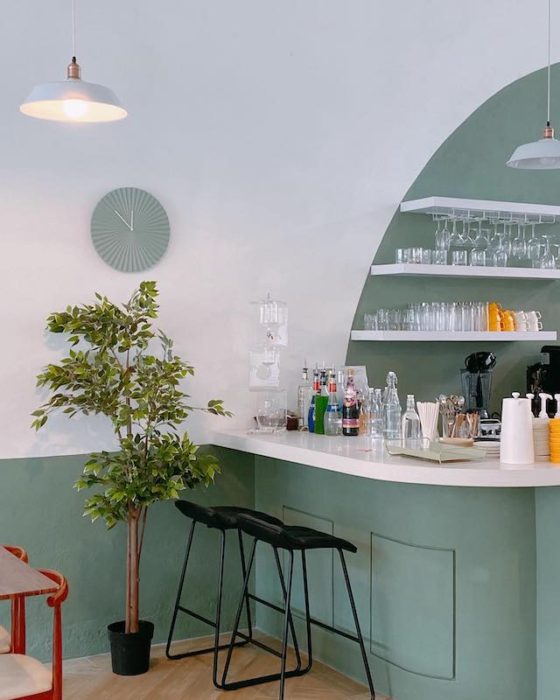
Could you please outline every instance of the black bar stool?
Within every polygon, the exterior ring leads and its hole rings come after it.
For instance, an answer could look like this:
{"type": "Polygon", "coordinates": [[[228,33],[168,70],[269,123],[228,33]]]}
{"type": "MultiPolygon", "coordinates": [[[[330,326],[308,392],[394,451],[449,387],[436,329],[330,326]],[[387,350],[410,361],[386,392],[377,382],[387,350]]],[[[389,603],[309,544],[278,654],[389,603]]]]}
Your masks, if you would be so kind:
{"type": "Polygon", "coordinates": [[[255,557],[257,543],[261,541],[272,546],[278,560],[277,549],[285,549],[289,554],[287,581],[287,588],[282,584],[285,605],[282,643],[279,699],[284,700],[285,680],[288,676],[286,665],[289,626],[291,618],[291,599],[293,576],[294,552],[301,551],[308,652],[308,665],[299,675],[311,670],[312,658],[311,623],[357,643],[360,648],[372,700],[375,700],[375,691],[366,653],[344,555],[344,551],[356,553],[357,549],[352,543],[328,534],[309,528],[280,525],[262,520],[258,516],[247,514],[240,514],[238,520],[241,530],[254,538],[240,603],[238,609],[222,677],[222,690],[234,690],[267,681],[270,676],[264,676],[231,682],[227,682],[227,678],[246,594],[255,557]],[[306,560],[306,551],[313,549],[334,549],[338,551],[356,630],[355,636],[314,619],[310,615],[306,560]]]}
{"type": "MultiPolygon", "coordinates": [[[[205,507],[188,501],[180,500],[174,504],[182,514],[192,520],[187,540],[186,551],[182,569],[166,647],[166,657],[175,660],[207,653],[213,653],[213,684],[221,690],[222,684],[218,682],[218,651],[234,646],[240,646],[251,643],[280,657],[280,652],[253,638],[250,601],[254,600],[284,613],[283,609],[250,593],[248,589],[249,572],[246,565],[242,533],[239,527],[239,518],[244,515],[258,518],[259,522],[266,522],[272,526],[282,527],[282,521],[272,516],[242,507],[228,506],[205,507]],[[215,614],[214,621],[181,604],[182,595],[196,526],[198,522],[220,532],[220,555],[215,614]],[[244,583],[241,607],[237,621],[238,628],[243,608],[245,607],[248,626],[248,635],[237,629],[231,643],[219,645],[221,625],[226,534],[227,530],[237,530],[239,546],[241,566],[244,583]],[[171,654],[171,646],[179,611],[208,625],[215,630],[213,646],[176,654],[171,654]]],[[[290,612],[289,625],[296,655],[297,666],[295,670],[287,671],[285,676],[301,675],[301,661],[293,623],[290,612]]],[[[280,560],[277,555],[276,560],[284,591],[285,585],[280,560]]],[[[272,674],[268,680],[278,680],[281,674],[272,674]]]]}

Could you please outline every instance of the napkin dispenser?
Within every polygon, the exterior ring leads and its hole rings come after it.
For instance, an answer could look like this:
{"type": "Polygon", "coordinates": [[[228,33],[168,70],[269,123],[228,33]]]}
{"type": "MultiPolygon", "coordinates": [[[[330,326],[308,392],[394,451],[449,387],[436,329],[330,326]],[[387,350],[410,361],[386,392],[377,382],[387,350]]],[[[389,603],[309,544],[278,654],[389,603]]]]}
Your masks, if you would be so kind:
{"type": "Polygon", "coordinates": [[[531,464],[535,461],[531,404],[530,398],[520,398],[520,393],[514,392],[511,398],[504,398],[502,404],[502,423],[500,447],[500,459],[501,463],[516,465],[531,464]]]}

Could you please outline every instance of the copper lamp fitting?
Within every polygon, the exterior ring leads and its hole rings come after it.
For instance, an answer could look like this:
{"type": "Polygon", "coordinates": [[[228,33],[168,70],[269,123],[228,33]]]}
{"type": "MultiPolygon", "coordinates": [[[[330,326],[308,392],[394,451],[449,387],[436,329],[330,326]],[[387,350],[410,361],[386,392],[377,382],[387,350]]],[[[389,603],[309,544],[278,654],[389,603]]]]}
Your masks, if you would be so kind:
{"type": "Polygon", "coordinates": [[[543,138],[548,139],[553,139],[554,137],[554,128],[549,125],[548,123],[544,130],[543,138]]]}
{"type": "Polygon", "coordinates": [[[81,79],[81,70],[80,65],[77,63],[75,55],[67,68],[67,79],[74,79],[78,80],[81,79]]]}

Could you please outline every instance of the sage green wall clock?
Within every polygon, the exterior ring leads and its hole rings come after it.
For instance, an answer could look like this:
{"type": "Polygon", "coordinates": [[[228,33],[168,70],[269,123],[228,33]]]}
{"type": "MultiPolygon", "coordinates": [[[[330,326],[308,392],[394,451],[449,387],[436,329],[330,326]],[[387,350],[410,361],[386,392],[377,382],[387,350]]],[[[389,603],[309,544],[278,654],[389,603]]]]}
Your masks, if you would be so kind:
{"type": "Polygon", "coordinates": [[[91,235],[93,244],[97,252],[104,261],[114,269],[125,272],[140,272],[153,267],[162,257],[168,246],[170,234],[169,219],[163,207],[156,198],[144,190],[132,187],[123,187],[111,191],[99,201],[93,212],[91,222],[91,235]]]}

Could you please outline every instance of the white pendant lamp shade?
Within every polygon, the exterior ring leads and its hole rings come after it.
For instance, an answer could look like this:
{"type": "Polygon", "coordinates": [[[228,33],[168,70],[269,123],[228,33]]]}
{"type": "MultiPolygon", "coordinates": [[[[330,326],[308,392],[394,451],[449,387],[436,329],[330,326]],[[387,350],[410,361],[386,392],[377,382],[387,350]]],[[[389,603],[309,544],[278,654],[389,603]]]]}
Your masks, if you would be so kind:
{"type": "Polygon", "coordinates": [[[41,119],[64,122],[106,122],[119,120],[126,117],[127,113],[112,90],[102,85],[82,81],[80,75],[80,68],[74,57],[68,68],[68,78],[63,81],[45,83],[35,86],[25,101],[20,107],[20,111],[25,115],[41,119]]]}
{"type": "Polygon", "coordinates": [[[537,170],[552,169],[560,169],[560,141],[554,138],[554,130],[547,126],[543,138],[537,141],[521,145],[517,147],[511,157],[507,162],[508,166],[513,168],[537,170]]]}
{"type": "Polygon", "coordinates": [[[554,130],[551,126],[551,30],[551,0],[548,0],[548,40],[547,45],[548,55],[547,78],[547,120],[542,139],[537,141],[521,145],[516,148],[506,165],[513,168],[532,170],[541,170],[560,169],[560,141],[554,138],[554,130]]]}

